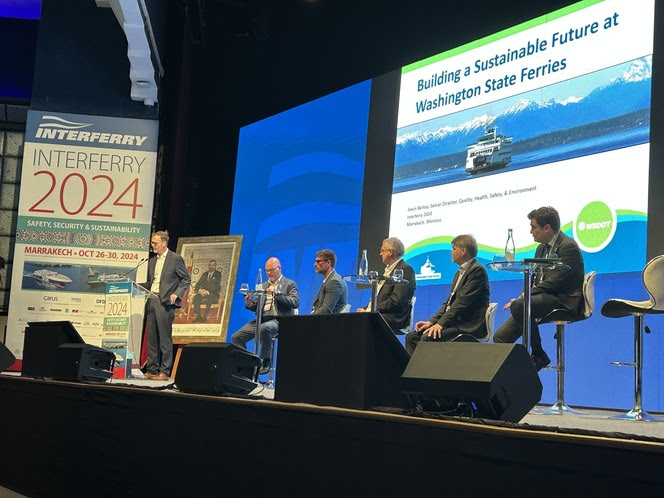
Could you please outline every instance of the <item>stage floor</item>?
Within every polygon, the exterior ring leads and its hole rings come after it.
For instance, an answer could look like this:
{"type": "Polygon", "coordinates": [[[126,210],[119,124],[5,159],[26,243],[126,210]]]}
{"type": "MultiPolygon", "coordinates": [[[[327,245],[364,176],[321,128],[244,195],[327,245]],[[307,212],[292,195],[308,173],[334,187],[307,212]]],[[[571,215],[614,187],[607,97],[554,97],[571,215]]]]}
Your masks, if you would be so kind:
{"type": "MultiPolygon", "coordinates": [[[[611,419],[612,416],[624,413],[628,410],[617,410],[587,407],[571,407],[576,410],[584,413],[578,414],[567,413],[554,415],[538,413],[550,405],[539,405],[532,409],[518,424],[505,423],[500,421],[481,420],[484,425],[495,423],[501,426],[508,425],[513,428],[571,434],[589,434],[605,438],[644,440],[664,444],[664,422],[653,422],[611,419]]],[[[129,386],[150,391],[161,391],[175,394],[179,392],[174,386],[173,381],[155,381],[137,378],[130,379],[111,379],[102,385],[129,386]]],[[[240,398],[270,402],[274,400],[274,389],[269,389],[262,384],[246,396],[240,398]]],[[[460,417],[444,417],[445,420],[456,420],[466,422],[475,422],[471,419],[460,417]]],[[[319,408],[317,406],[305,403],[295,403],[301,407],[319,408]]],[[[6,372],[0,375],[16,377],[21,374],[6,372]]],[[[650,414],[664,419],[664,414],[649,412],[650,414]]],[[[416,419],[427,418],[427,414],[417,414],[416,419]]],[[[436,414],[432,414],[432,418],[440,419],[436,414]]],[[[409,416],[405,411],[402,415],[409,416]]]]}
{"type": "Polygon", "coordinates": [[[261,387],[248,396],[209,396],[177,392],[172,383],[135,379],[89,384],[22,378],[0,373],[0,400],[7,409],[0,410],[0,420],[11,456],[0,469],[0,485],[28,496],[68,495],[125,496],[218,496],[219,489],[266,489],[274,496],[306,495],[311,496],[409,496],[414,490],[407,466],[417,472],[417,490],[440,493],[443,481],[447,492],[464,492],[471,482],[475,492],[497,496],[514,496],[515,478],[526,490],[545,482],[555,482],[563,489],[587,488],[606,495],[637,490],[658,494],[664,485],[664,423],[609,420],[610,411],[591,409],[584,415],[526,415],[520,423],[443,416],[391,408],[366,410],[274,401],[274,391],[261,387]],[[169,478],[156,481],[147,477],[167,474],[169,478]],[[423,471],[429,461],[436,472],[423,471]]]}
{"type": "MultiPolygon", "coordinates": [[[[611,419],[612,416],[622,414],[626,411],[584,407],[571,407],[583,414],[551,414],[538,413],[550,405],[539,405],[532,409],[518,424],[510,424],[498,421],[494,422],[500,426],[508,425],[514,428],[561,433],[599,436],[608,438],[646,440],[664,444],[664,422],[653,422],[611,419]]],[[[143,379],[115,379],[109,384],[130,386],[152,390],[156,389],[173,392],[178,392],[173,385],[173,381],[151,381],[143,379]]],[[[247,396],[252,399],[268,401],[274,400],[274,389],[268,389],[265,385],[261,385],[247,396]]],[[[473,421],[467,418],[458,417],[445,417],[446,420],[473,421]]],[[[315,408],[315,405],[304,403],[296,403],[301,406],[315,408]]],[[[651,415],[658,416],[664,420],[664,414],[650,412],[651,415]]],[[[482,420],[483,424],[493,424],[491,420],[482,420]]],[[[427,418],[426,414],[417,415],[417,418],[427,418]]]]}

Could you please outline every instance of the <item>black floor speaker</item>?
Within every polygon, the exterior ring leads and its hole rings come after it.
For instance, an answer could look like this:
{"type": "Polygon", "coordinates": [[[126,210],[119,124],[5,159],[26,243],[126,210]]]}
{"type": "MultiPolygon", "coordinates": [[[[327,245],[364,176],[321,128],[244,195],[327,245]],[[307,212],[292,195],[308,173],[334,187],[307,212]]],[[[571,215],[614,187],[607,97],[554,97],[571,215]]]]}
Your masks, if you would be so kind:
{"type": "Polygon", "coordinates": [[[518,422],[541,400],[542,385],[528,353],[522,345],[508,344],[491,344],[456,342],[420,342],[402,376],[402,388],[414,404],[419,404],[425,409],[490,419],[518,422]]]}
{"type": "Polygon", "coordinates": [[[254,380],[261,364],[260,358],[237,346],[227,343],[191,343],[183,347],[175,379],[175,385],[181,392],[216,395],[225,394],[247,394],[254,390],[258,385],[254,380]]]}
{"type": "Polygon", "coordinates": [[[7,347],[2,343],[0,343],[0,372],[4,371],[12,365],[15,361],[15,357],[7,347]]]}
{"type": "Polygon", "coordinates": [[[58,347],[63,344],[86,344],[83,339],[70,321],[46,321],[42,322],[29,322],[25,329],[22,364],[22,375],[32,377],[55,378],[58,347]]]}
{"type": "Polygon", "coordinates": [[[88,344],[72,343],[66,343],[59,346],[55,354],[55,372],[53,377],[58,380],[64,380],[84,382],[103,382],[112,377],[115,360],[115,356],[113,352],[109,350],[88,344]]]}

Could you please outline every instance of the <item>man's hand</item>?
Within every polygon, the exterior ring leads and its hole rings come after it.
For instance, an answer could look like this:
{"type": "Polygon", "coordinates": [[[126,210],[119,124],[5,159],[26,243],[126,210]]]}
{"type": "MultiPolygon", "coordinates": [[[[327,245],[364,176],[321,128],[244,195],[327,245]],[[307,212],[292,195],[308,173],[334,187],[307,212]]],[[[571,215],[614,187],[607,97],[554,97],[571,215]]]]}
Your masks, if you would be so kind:
{"type": "Polygon", "coordinates": [[[356,311],[359,312],[366,312],[368,311],[364,308],[357,308],[356,311]]]}
{"type": "Polygon", "coordinates": [[[251,306],[254,302],[254,301],[251,294],[250,293],[246,293],[244,297],[246,306],[251,306]]]}
{"type": "Polygon", "coordinates": [[[175,293],[174,293],[170,295],[170,303],[171,305],[175,304],[176,301],[178,297],[175,293]]]}
{"type": "Polygon", "coordinates": [[[432,326],[432,323],[428,321],[420,321],[415,324],[415,331],[420,332],[432,326]]]}
{"type": "Polygon", "coordinates": [[[510,308],[512,303],[516,300],[514,299],[510,299],[510,301],[504,305],[503,310],[506,310],[510,308]]]}
{"type": "Polygon", "coordinates": [[[442,332],[443,328],[440,324],[435,324],[425,330],[424,331],[422,335],[424,336],[425,335],[430,337],[434,339],[438,339],[442,336],[442,332]]]}

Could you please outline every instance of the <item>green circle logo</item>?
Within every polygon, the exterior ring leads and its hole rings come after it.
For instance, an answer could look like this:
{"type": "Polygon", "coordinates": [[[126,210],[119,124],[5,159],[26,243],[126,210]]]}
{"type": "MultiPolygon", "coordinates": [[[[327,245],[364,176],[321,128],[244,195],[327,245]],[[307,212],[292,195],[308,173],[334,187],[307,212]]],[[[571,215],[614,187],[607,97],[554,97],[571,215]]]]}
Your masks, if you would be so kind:
{"type": "Polygon", "coordinates": [[[614,211],[606,204],[600,201],[595,201],[586,205],[580,212],[574,225],[574,237],[585,252],[598,252],[608,245],[612,239],[616,229],[616,216],[614,211]]]}

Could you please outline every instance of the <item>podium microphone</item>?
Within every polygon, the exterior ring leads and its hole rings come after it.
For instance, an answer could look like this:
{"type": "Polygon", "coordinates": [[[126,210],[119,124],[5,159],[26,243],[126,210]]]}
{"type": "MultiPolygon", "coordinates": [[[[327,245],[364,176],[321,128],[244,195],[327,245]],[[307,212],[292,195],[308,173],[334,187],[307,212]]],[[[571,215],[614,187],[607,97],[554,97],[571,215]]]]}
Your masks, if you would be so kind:
{"type": "Polygon", "coordinates": [[[142,258],[136,266],[132,268],[128,271],[120,276],[120,277],[124,277],[136,270],[144,263],[149,259],[147,258],[142,258]]]}

